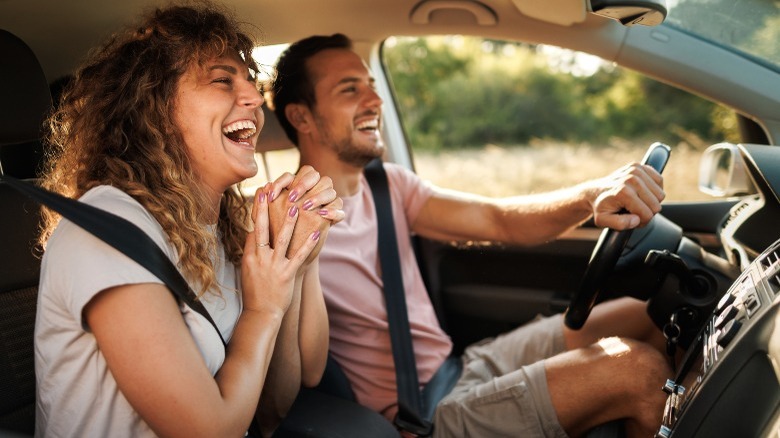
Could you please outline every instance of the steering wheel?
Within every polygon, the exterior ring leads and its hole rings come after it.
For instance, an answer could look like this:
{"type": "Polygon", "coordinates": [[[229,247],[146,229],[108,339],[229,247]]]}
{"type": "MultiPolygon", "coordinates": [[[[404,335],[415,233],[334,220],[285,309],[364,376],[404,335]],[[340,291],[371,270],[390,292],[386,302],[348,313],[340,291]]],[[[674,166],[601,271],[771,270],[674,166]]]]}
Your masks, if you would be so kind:
{"type": "MultiPolygon", "coordinates": [[[[605,228],[602,232],[593,251],[579,288],[574,294],[565,313],[564,320],[567,327],[576,330],[580,329],[586,321],[595,303],[601,289],[609,274],[615,267],[632,233],[633,229],[621,230],[621,231],[605,228]]],[[[659,142],[655,142],[650,146],[642,160],[642,164],[648,164],[661,174],[669,158],[671,150],[669,146],[659,142]]]]}

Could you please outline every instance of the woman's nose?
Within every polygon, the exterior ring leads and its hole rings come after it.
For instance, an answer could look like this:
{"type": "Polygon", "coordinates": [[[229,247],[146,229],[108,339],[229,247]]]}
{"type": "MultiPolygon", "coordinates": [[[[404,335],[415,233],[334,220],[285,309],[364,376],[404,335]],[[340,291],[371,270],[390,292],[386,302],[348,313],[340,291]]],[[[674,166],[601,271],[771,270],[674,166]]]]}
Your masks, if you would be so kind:
{"type": "Polygon", "coordinates": [[[238,99],[240,105],[248,106],[253,108],[260,107],[264,102],[264,98],[262,92],[257,87],[254,82],[246,81],[244,86],[242,86],[238,99]]]}

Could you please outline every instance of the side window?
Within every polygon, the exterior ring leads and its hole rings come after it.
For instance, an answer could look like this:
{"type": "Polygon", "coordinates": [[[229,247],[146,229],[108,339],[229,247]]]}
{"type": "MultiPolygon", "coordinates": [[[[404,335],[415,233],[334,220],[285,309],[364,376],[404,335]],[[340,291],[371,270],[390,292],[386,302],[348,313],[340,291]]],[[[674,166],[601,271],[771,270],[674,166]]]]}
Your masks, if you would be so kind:
{"type": "MultiPolygon", "coordinates": [[[[278,145],[289,141],[272,111],[270,95],[265,93],[265,101],[263,110],[264,116],[264,124],[258,142],[256,157],[259,169],[257,175],[242,182],[242,191],[246,197],[251,197],[257,188],[264,186],[267,182],[275,180],[284,172],[295,173],[299,166],[299,153],[297,148],[286,148],[278,145]]],[[[257,46],[253,52],[253,56],[260,69],[258,78],[264,91],[270,89],[270,81],[275,73],[275,65],[282,52],[287,48],[288,44],[257,46]]]]}
{"type": "Polygon", "coordinates": [[[402,121],[412,148],[415,169],[421,176],[439,186],[491,196],[504,196],[542,192],[572,185],[589,179],[603,176],[629,162],[640,160],[651,142],[660,141],[673,147],[672,157],[664,173],[667,199],[682,201],[710,199],[698,190],[698,165],[701,154],[707,146],[723,141],[739,142],[736,116],[731,110],[592,56],[555,47],[460,36],[432,37],[391,37],[382,47],[382,60],[390,78],[402,121]]]}

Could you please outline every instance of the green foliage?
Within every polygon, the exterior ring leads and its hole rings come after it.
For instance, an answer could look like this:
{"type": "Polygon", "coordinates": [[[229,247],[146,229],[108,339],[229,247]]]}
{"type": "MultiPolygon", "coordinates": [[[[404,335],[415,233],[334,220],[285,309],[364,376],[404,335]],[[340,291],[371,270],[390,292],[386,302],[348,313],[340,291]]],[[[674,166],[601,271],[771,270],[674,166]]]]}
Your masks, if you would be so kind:
{"type": "Polygon", "coordinates": [[[431,37],[427,38],[398,38],[384,48],[383,53],[407,132],[414,147],[433,150],[483,146],[487,144],[527,144],[533,137],[573,142],[606,143],[610,138],[619,137],[630,139],[663,139],[667,141],[688,141],[701,138],[701,145],[722,140],[736,132],[732,113],[698,97],[626,70],[603,63],[593,74],[576,75],[571,73],[577,66],[572,58],[552,59],[535,46],[463,37],[431,37]]]}

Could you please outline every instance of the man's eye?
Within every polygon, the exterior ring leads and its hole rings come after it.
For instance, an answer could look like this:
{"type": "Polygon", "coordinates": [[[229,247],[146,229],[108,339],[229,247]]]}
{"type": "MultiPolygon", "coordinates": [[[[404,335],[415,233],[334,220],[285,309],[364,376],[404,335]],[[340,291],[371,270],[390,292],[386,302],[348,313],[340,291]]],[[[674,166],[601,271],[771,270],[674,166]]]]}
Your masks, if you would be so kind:
{"type": "Polygon", "coordinates": [[[221,77],[213,80],[213,82],[218,83],[232,84],[233,82],[231,78],[227,77],[221,77]]]}

